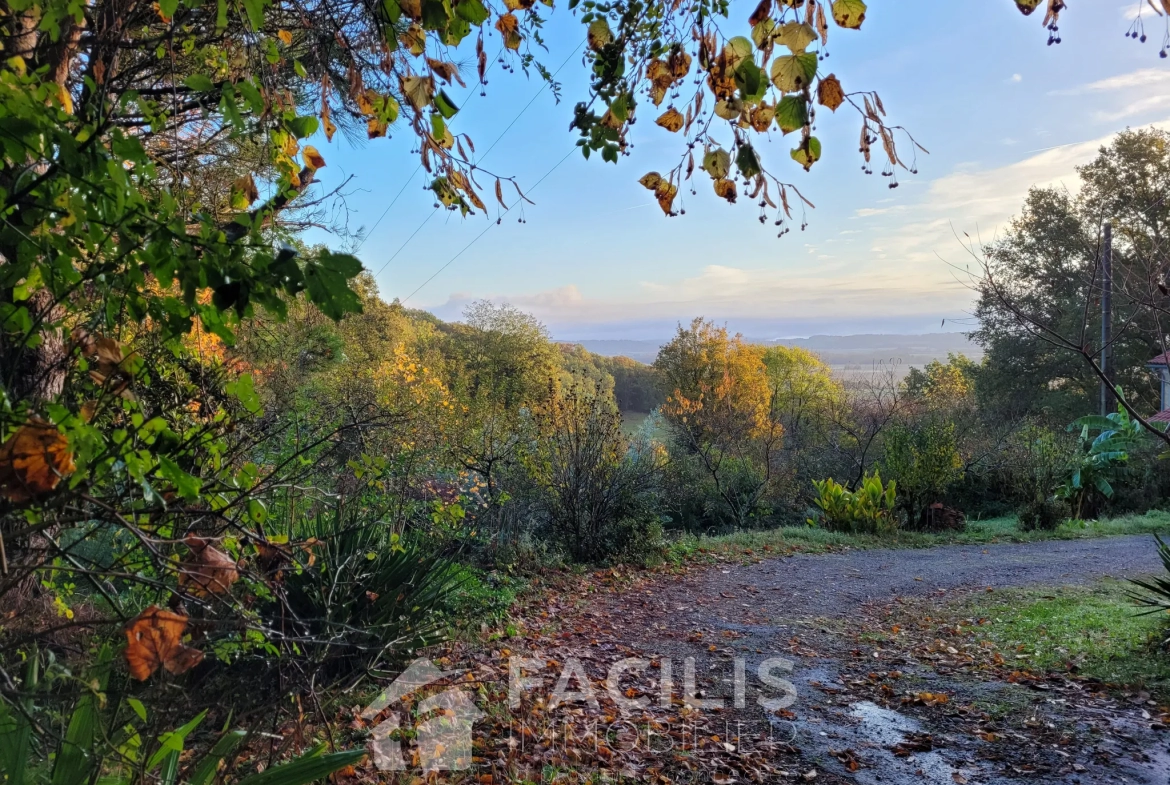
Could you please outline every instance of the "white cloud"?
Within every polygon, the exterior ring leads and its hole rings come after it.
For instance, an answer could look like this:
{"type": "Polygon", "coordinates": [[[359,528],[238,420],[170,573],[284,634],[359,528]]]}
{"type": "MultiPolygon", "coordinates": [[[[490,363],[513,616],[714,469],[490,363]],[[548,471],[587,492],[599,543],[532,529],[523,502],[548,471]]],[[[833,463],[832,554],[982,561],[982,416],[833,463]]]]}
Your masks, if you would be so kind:
{"type": "Polygon", "coordinates": [[[1023,81],[1022,75],[1018,73],[1014,73],[1007,81],[1011,83],[1019,83],[1023,81]]]}

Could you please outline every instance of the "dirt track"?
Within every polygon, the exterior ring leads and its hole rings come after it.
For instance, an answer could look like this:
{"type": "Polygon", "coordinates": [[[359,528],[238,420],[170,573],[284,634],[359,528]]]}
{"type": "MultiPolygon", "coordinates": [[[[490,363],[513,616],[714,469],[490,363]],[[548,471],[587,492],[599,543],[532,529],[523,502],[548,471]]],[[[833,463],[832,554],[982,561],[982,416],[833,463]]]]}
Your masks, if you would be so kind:
{"type": "Polygon", "coordinates": [[[767,657],[782,656],[794,662],[791,678],[799,695],[790,719],[778,722],[752,704],[728,716],[758,727],[764,721],[790,736],[818,782],[903,783],[919,782],[999,784],[1013,782],[1170,784],[1170,733],[1150,722],[1146,702],[1106,694],[1100,686],[1063,678],[1009,684],[992,676],[943,665],[906,645],[869,643],[862,633],[910,606],[916,614],[968,591],[1034,585],[1059,586],[1155,573],[1162,568],[1150,536],[1134,537],[979,546],[951,546],[922,550],[877,550],[765,560],[754,565],[714,567],[682,578],[664,578],[626,594],[616,594],[589,613],[626,645],[677,661],[694,656],[704,695],[729,697],[728,665],[733,656],[746,657],[749,674],[767,657]],[[947,692],[947,705],[905,705],[904,694],[947,692]],[[971,707],[990,703],[1014,707],[995,721],[971,707]]]}

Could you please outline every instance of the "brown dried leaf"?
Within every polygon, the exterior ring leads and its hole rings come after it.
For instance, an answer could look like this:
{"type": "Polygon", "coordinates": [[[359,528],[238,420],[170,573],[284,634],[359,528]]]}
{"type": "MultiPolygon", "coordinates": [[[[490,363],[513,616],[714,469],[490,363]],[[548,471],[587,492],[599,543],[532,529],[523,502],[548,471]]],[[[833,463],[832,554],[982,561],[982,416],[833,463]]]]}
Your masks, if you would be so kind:
{"type": "Polygon", "coordinates": [[[182,644],[182,638],[188,622],[187,616],[164,610],[152,604],[126,625],[127,646],[123,653],[132,677],[140,681],[146,680],[161,666],[173,674],[181,674],[198,664],[203,659],[203,652],[182,644]]]}
{"type": "Polygon", "coordinates": [[[56,427],[40,419],[34,418],[19,429],[0,446],[0,495],[12,502],[21,503],[53,490],[61,480],[73,473],[75,467],[66,436],[58,431],[56,427]]]}
{"type": "Polygon", "coordinates": [[[310,145],[305,147],[303,151],[304,166],[311,171],[315,171],[326,166],[325,160],[319,153],[316,148],[310,145]]]}
{"type": "Polygon", "coordinates": [[[845,98],[842,87],[839,80],[833,73],[819,80],[818,89],[818,102],[829,109],[834,112],[844,102],[845,98]]]}
{"type": "Polygon", "coordinates": [[[749,26],[754,27],[770,17],[772,12],[772,0],[761,0],[749,18],[749,26]]]}
{"type": "Polygon", "coordinates": [[[180,564],[178,580],[180,586],[195,596],[203,596],[227,593],[233,583],[239,579],[239,573],[235,562],[230,556],[211,545],[209,540],[191,534],[184,541],[190,551],[188,559],[180,564]]]}

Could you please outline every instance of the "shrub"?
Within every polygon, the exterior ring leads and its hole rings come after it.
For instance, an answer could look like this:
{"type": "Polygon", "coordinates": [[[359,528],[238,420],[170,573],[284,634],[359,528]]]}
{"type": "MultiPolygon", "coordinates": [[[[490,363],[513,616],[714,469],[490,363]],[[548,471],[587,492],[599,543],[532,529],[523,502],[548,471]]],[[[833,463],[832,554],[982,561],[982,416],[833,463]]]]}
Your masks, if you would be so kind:
{"type": "Polygon", "coordinates": [[[603,560],[628,551],[635,542],[645,541],[650,532],[652,492],[657,471],[655,449],[648,445],[631,445],[621,429],[621,416],[611,402],[586,391],[574,389],[564,393],[558,391],[534,413],[537,435],[524,458],[538,506],[555,538],[564,544],[573,559],[580,562],[603,560]]]}
{"type": "MultiPolygon", "coordinates": [[[[813,481],[818,494],[814,501],[820,511],[821,524],[831,531],[850,533],[887,534],[897,530],[898,522],[895,509],[896,493],[896,484],[893,480],[884,488],[879,472],[864,477],[860,486],[855,492],[829,478],[823,481],[813,481]]],[[[810,518],[808,522],[814,526],[817,522],[810,518]]]]}
{"type": "Polygon", "coordinates": [[[905,512],[908,525],[917,529],[931,503],[939,502],[952,485],[964,477],[963,463],[958,450],[954,424],[932,417],[914,426],[898,426],[891,429],[886,439],[883,467],[897,481],[900,503],[905,512]]]}
{"type": "Polygon", "coordinates": [[[1050,530],[1056,528],[1067,516],[1067,505],[1057,497],[1057,491],[1068,471],[1074,448],[1067,436],[1036,425],[1028,425],[1018,430],[1008,441],[1002,453],[1000,473],[1009,498],[1024,530],[1050,530]]]}
{"type": "Polygon", "coordinates": [[[313,544],[310,557],[297,567],[288,569],[283,584],[290,613],[288,634],[302,639],[301,649],[310,660],[335,677],[392,663],[419,648],[444,640],[448,626],[443,612],[469,577],[467,571],[450,559],[427,550],[412,540],[403,540],[386,525],[363,519],[361,510],[348,512],[339,507],[321,512],[298,525],[300,538],[313,544]]]}
{"type": "Polygon", "coordinates": [[[1155,535],[1159,551],[1159,555],[1166,573],[1165,576],[1143,580],[1132,580],[1134,584],[1151,593],[1148,595],[1134,593],[1132,596],[1138,603],[1151,609],[1146,613],[1170,612],[1170,546],[1157,535],[1155,535]]]}

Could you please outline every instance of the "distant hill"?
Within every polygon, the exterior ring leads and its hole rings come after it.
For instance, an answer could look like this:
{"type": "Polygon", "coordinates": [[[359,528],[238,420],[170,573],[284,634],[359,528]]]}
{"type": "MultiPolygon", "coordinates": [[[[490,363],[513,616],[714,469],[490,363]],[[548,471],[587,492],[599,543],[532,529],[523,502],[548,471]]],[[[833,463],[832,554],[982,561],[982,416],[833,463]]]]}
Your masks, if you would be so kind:
{"type": "MultiPolygon", "coordinates": [[[[816,353],[829,365],[840,370],[868,370],[876,364],[896,363],[906,367],[920,367],[935,359],[945,360],[949,353],[961,353],[975,360],[982,359],[983,351],[979,346],[967,339],[964,333],[932,333],[920,335],[875,334],[839,336],[819,335],[803,338],[765,339],[749,337],[753,342],[801,347],[816,353]]],[[[646,340],[582,340],[571,342],[580,344],[589,351],[605,356],[623,356],[645,363],[652,363],[664,341],[646,340]]]]}

